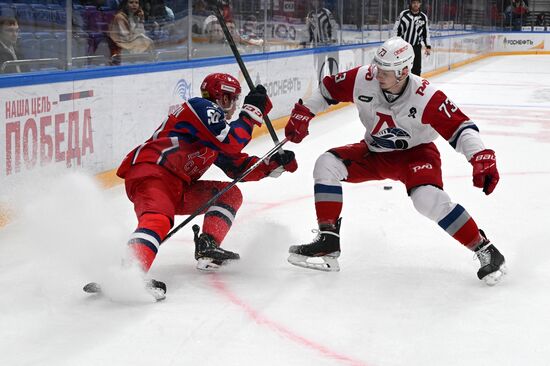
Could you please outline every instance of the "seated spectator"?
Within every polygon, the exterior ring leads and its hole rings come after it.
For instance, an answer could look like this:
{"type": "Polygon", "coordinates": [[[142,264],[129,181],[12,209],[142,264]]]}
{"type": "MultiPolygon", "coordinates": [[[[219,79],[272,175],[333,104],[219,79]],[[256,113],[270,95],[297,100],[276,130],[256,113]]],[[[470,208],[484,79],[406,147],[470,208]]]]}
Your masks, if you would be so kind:
{"type": "MultiPolygon", "coordinates": [[[[221,14],[233,39],[237,45],[254,46],[262,47],[264,43],[262,39],[251,39],[247,37],[242,37],[237,30],[237,28],[233,18],[232,6],[230,0],[220,0],[221,8],[221,14]]],[[[203,33],[207,38],[210,43],[221,43],[225,41],[225,36],[216,16],[212,14],[205,19],[203,26],[203,33]]]]}
{"type": "Polygon", "coordinates": [[[500,12],[496,4],[492,4],[490,9],[491,17],[491,24],[496,25],[500,25],[502,26],[503,17],[503,13],[500,12]]]}
{"type": "Polygon", "coordinates": [[[512,6],[511,4],[507,6],[504,12],[505,19],[504,21],[504,25],[507,26],[511,26],[512,18],[512,6]]]}
{"type": "Polygon", "coordinates": [[[546,14],[544,13],[540,13],[539,15],[538,13],[535,24],[537,26],[546,26],[546,14]]]}
{"type": "Polygon", "coordinates": [[[21,66],[7,66],[4,70],[3,66],[6,61],[21,60],[21,56],[16,46],[19,32],[19,28],[17,20],[11,17],[0,17],[0,72],[5,73],[16,73],[24,71],[21,66]]]}
{"type": "Polygon", "coordinates": [[[157,35],[163,32],[170,34],[174,24],[175,18],[174,12],[165,4],[165,0],[150,0],[144,4],[144,8],[146,25],[148,31],[156,35],[157,35]]]}
{"type": "Polygon", "coordinates": [[[259,24],[257,19],[255,15],[250,15],[245,18],[245,20],[242,24],[240,33],[242,37],[250,40],[254,40],[264,42],[261,39],[261,32],[259,28],[259,24]]]}
{"type": "Polygon", "coordinates": [[[194,0],[192,6],[193,6],[192,10],[192,14],[202,16],[207,16],[210,12],[206,3],[205,0],[194,0]]]}
{"type": "Polygon", "coordinates": [[[120,54],[125,52],[130,53],[142,53],[152,51],[153,47],[153,41],[145,35],[144,20],[144,13],[139,4],[139,0],[122,0],[118,11],[109,26],[109,36],[112,42],[110,42],[111,56],[120,56],[120,54]]]}
{"type": "MultiPolygon", "coordinates": [[[[203,33],[207,38],[209,43],[223,43],[225,40],[225,36],[217,18],[215,15],[210,15],[205,19],[203,29],[203,33]]],[[[239,33],[237,32],[235,24],[232,19],[228,20],[226,17],[226,25],[236,44],[238,44],[261,47],[264,42],[262,39],[241,37],[239,33]]]]}
{"type": "Polygon", "coordinates": [[[512,22],[516,29],[525,23],[523,22],[525,18],[529,11],[528,7],[524,0],[512,0],[512,22]]]}

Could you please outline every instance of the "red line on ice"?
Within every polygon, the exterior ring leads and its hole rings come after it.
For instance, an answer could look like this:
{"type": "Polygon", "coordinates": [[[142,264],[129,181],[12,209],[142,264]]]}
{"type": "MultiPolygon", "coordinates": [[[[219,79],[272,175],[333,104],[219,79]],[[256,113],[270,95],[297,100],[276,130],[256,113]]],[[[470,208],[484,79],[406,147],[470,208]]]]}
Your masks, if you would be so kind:
{"type": "Polygon", "coordinates": [[[265,326],[295,343],[307,348],[311,349],[319,353],[328,358],[333,359],[345,364],[356,366],[367,366],[364,362],[356,360],[344,355],[335,352],[322,345],[321,345],[310,340],[267,318],[259,313],[259,312],[239,298],[231,291],[227,287],[218,274],[213,273],[211,277],[211,285],[215,288],[232,303],[240,308],[257,324],[265,326]]]}

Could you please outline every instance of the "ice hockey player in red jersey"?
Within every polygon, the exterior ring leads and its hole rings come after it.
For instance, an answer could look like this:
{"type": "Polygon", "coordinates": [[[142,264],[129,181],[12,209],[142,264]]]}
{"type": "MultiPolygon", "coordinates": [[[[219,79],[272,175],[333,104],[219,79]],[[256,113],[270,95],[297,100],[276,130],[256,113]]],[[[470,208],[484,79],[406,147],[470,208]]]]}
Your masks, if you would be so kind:
{"type": "Polygon", "coordinates": [[[403,183],[417,211],[435,222],[450,235],[467,248],[475,252],[480,262],[478,277],[490,285],[495,285],[506,271],[504,257],[488,239],[464,207],[454,202],[443,189],[440,155],[433,141],[440,135],[458,152],[462,153],[473,166],[473,185],[483,189],[486,195],[493,192],[499,180],[494,151],[486,148],[479,135],[478,127],[442,92],[425,79],[410,73],[414,57],[412,46],[398,36],[385,41],[377,50],[372,64],[352,69],[323,79],[318,90],[304,102],[298,101],[285,128],[286,137],[297,144],[308,135],[308,124],[314,115],[339,102],[353,102],[358,110],[360,119],[366,129],[363,140],[353,144],[333,148],[319,156],[314,167],[314,183],[315,207],[319,228],[317,237],[309,244],[290,246],[289,262],[298,266],[328,271],[339,271],[338,258],[340,254],[340,231],[342,202],[342,182],[357,183],[373,180],[392,179],[403,183]],[[312,257],[322,258],[322,262],[312,259],[312,257]]]}
{"type": "MultiPolygon", "coordinates": [[[[191,98],[166,118],[148,140],[134,149],[127,155],[118,169],[117,175],[124,179],[127,195],[133,203],[138,220],[137,228],[131,236],[128,243],[134,258],[139,262],[143,271],[147,272],[155,259],[160,244],[174,224],[174,215],[190,215],[229,183],[220,181],[199,180],[213,164],[222,169],[228,177],[235,178],[259,160],[257,156],[250,156],[241,151],[250,141],[253,128],[262,124],[264,114],[268,114],[272,106],[264,87],[259,85],[246,96],[238,118],[230,123],[228,121],[236,110],[236,103],[242,89],[237,79],[228,74],[215,73],[207,76],[201,84],[202,97],[191,98]]],[[[199,270],[214,270],[228,261],[239,259],[239,255],[219,247],[234,221],[243,199],[239,187],[235,186],[224,194],[204,212],[203,233],[195,233],[195,256],[199,270]]],[[[256,181],[269,176],[277,177],[284,171],[293,172],[298,168],[293,152],[284,150],[284,154],[277,154],[247,175],[242,181],[256,181]]]]}

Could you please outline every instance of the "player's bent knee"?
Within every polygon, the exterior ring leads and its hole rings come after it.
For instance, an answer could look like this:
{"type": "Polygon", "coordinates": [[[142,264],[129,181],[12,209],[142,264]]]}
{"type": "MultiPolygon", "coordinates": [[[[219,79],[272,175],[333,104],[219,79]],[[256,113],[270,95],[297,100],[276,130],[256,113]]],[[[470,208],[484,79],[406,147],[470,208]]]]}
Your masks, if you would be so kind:
{"type": "Polygon", "coordinates": [[[330,152],[326,152],[319,156],[316,162],[314,167],[313,176],[316,182],[321,181],[341,181],[347,178],[348,174],[347,168],[341,160],[330,152]]]}
{"type": "Polygon", "coordinates": [[[162,239],[166,236],[172,225],[171,220],[166,216],[162,214],[154,213],[145,213],[139,217],[138,222],[138,228],[145,228],[154,231],[162,239]]]}
{"type": "Polygon", "coordinates": [[[221,201],[224,203],[231,205],[235,210],[235,211],[239,209],[243,201],[243,196],[241,190],[236,186],[238,185],[235,185],[227,191],[223,196],[221,201]]]}
{"type": "Polygon", "coordinates": [[[438,221],[450,212],[454,206],[448,194],[439,188],[432,186],[426,185],[416,187],[411,190],[411,197],[414,206],[417,211],[426,217],[434,221],[438,221]]]}

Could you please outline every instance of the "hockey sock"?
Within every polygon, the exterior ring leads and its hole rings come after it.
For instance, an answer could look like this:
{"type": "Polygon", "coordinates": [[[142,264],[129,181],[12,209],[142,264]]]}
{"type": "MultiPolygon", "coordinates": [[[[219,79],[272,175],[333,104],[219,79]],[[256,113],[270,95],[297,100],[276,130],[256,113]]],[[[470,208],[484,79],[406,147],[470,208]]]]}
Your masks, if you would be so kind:
{"type": "Polygon", "coordinates": [[[482,239],[479,232],[478,226],[465,209],[460,204],[456,204],[452,211],[439,221],[438,225],[446,231],[450,235],[472,251],[477,246],[482,239]]]}
{"type": "Polygon", "coordinates": [[[169,218],[161,214],[147,213],[138,218],[138,227],[130,237],[128,244],[131,251],[134,257],[138,262],[144,272],[147,272],[150,268],[156,256],[160,244],[168,232],[171,226],[169,218]]]}
{"type": "Polygon", "coordinates": [[[242,203],[242,195],[239,189],[230,189],[213,205],[205,213],[203,225],[203,232],[212,236],[219,246],[230,229],[235,218],[236,213],[242,203]]]}
{"type": "Polygon", "coordinates": [[[465,209],[461,205],[451,202],[450,198],[446,192],[434,186],[421,186],[413,189],[411,193],[411,198],[415,207],[421,214],[438,223],[438,225],[450,235],[462,244],[472,250],[482,240],[477,225],[465,209]]]}
{"type": "Polygon", "coordinates": [[[314,186],[315,200],[315,206],[318,223],[321,225],[335,225],[341,213],[343,204],[343,200],[342,185],[329,185],[316,183],[314,186]]]}

